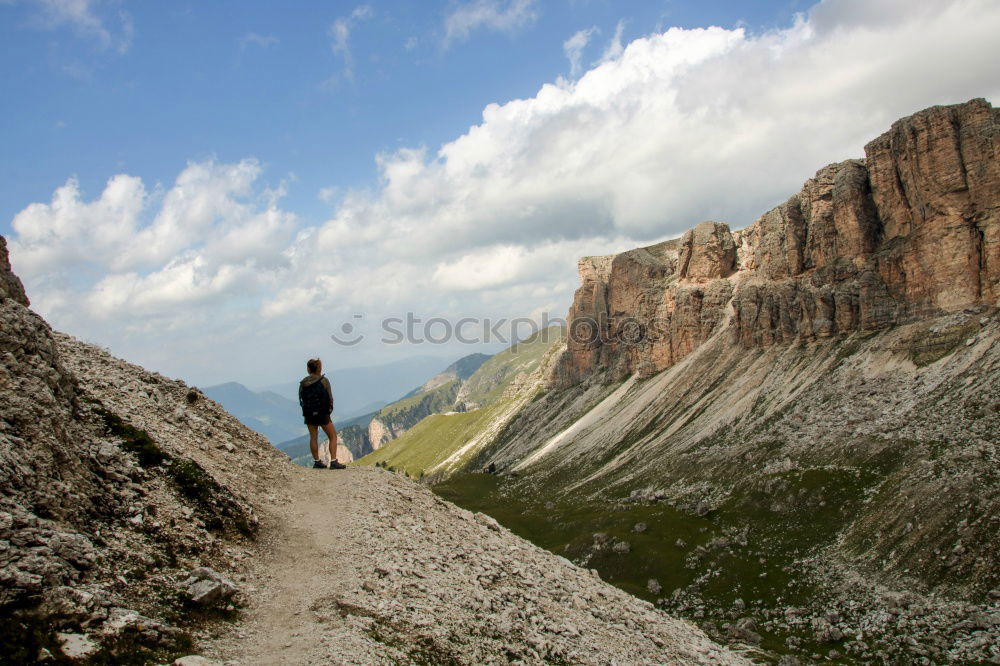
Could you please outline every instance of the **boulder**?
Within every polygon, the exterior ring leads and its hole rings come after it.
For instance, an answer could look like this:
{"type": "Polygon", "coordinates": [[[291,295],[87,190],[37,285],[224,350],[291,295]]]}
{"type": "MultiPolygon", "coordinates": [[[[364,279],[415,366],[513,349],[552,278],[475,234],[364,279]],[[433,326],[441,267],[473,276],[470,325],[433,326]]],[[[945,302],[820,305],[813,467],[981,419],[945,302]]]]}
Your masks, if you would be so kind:
{"type": "Polygon", "coordinates": [[[230,580],[209,567],[201,567],[192,571],[189,576],[181,585],[183,590],[192,602],[201,606],[212,606],[229,600],[239,592],[238,586],[230,580]]]}

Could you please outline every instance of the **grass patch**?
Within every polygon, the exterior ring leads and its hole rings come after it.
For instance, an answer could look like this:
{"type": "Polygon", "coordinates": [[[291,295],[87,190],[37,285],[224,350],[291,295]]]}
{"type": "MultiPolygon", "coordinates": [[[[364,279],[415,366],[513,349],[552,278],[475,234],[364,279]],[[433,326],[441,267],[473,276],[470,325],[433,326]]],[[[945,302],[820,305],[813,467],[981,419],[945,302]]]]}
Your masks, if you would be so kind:
{"type": "Polygon", "coordinates": [[[246,536],[255,536],[257,529],[256,525],[250,522],[243,508],[227,489],[222,486],[196,462],[190,459],[174,460],[169,468],[169,474],[183,495],[194,501],[201,511],[205,524],[209,529],[222,530],[231,526],[246,536]]]}
{"type": "Polygon", "coordinates": [[[101,418],[104,424],[106,434],[120,439],[124,450],[136,454],[139,464],[145,468],[159,465],[170,459],[169,455],[157,446],[147,431],[139,429],[123,421],[118,415],[111,412],[98,403],[94,403],[94,410],[101,418]]]}
{"type": "Polygon", "coordinates": [[[4,616],[0,618],[0,652],[3,656],[3,663],[16,664],[33,664],[38,662],[39,654],[42,649],[47,649],[54,654],[60,654],[59,645],[53,629],[36,621],[12,617],[8,614],[10,609],[6,609],[4,616]]]}
{"type": "Polygon", "coordinates": [[[190,635],[185,633],[173,637],[174,646],[167,648],[151,648],[143,644],[140,630],[133,628],[126,628],[121,634],[103,643],[101,649],[93,656],[87,659],[85,663],[92,666],[144,666],[148,664],[171,663],[174,659],[191,654],[194,648],[194,642],[190,635]]]}
{"type": "Polygon", "coordinates": [[[468,412],[445,415],[436,413],[422,420],[398,438],[354,463],[360,465],[376,465],[403,471],[412,478],[419,478],[446,459],[480,433],[488,423],[507,403],[503,401],[493,405],[468,412]]]}

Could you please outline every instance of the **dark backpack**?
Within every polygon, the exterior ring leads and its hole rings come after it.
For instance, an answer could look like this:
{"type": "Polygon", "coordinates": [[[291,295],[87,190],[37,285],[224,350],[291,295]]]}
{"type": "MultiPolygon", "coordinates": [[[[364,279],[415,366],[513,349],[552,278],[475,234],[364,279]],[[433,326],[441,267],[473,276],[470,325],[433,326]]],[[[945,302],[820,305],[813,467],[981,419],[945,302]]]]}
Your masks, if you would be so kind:
{"type": "Polygon", "coordinates": [[[330,413],[330,399],[321,376],[321,379],[309,385],[302,388],[301,395],[301,404],[304,416],[316,416],[330,413]]]}

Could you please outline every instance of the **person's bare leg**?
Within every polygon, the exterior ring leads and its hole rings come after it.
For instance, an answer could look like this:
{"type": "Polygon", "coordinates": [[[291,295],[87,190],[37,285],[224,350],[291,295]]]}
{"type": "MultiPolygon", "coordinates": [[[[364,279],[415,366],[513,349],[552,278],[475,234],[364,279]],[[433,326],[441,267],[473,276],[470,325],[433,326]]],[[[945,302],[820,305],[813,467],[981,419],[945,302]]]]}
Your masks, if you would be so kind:
{"type": "Polygon", "coordinates": [[[319,460],[318,441],[318,427],[314,425],[307,425],[310,437],[310,448],[314,461],[319,460]]]}
{"type": "Polygon", "coordinates": [[[330,453],[330,460],[333,461],[337,460],[337,447],[338,437],[334,426],[332,422],[329,422],[323,426],[323,430],[328,438],[328,445],[330,453]]]}

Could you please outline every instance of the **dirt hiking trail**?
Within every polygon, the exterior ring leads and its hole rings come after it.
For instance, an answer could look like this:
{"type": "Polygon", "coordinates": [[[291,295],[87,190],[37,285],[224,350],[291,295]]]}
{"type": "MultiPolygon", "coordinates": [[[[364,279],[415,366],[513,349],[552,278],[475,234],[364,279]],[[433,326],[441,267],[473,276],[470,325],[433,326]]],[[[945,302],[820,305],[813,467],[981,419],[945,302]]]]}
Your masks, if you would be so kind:
{"type": "Polygon", "coordinates": [[[264,520],[259,554],[248,579],[250,603],[241,620],[220,637],[202,646],[204,655],[235,666],[283,664],[538,663],[746,663],[742,658],[711,642],[700,630],[602,582],[595,574],[520,539],[483,514],[473,514],[441,500],[419,484],[377,468],[350,468],[346,470],[296,469],[285,493],[296,499],[275,508],[264,520]]]}

